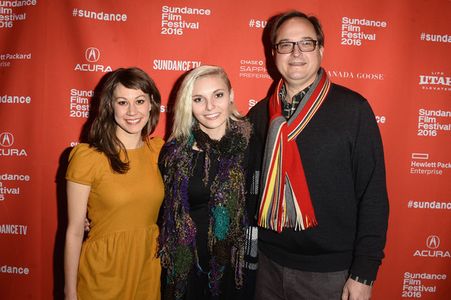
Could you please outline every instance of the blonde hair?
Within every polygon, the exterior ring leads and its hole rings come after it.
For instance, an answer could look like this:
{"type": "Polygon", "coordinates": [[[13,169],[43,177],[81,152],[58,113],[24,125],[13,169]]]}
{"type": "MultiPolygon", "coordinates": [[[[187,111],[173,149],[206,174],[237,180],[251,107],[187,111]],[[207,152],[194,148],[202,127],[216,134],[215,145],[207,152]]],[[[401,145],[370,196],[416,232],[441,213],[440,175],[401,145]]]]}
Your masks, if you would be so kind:
{"type": "MultiPolygon", "coordinates": [[[[227,75],[222,67],[210,65],[204,65],[193,69],[187,73],[183,81],[177,94],[174,109],[174,117],[173,130],[168,140],[181,140],[187,141],[191,135],[192,128],[196,121],[192,113],[192,96],[194,85],[197,79],[208,76],[218,76],[225,82],[229,92],[231,93],[232,89],[230,81],[227,75]]],[[[230,106],[230,119],[237,121],[242,120],[243,118],[238,111],[233,101],[230,106]]]]}

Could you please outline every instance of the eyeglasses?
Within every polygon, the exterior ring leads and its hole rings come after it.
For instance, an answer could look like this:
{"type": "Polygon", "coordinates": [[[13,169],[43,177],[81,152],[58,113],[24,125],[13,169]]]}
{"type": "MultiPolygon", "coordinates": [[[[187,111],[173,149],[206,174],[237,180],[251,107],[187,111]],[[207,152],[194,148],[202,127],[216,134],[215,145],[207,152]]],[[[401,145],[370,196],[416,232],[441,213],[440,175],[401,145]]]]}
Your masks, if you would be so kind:
{"type": "Polygon", "coordinates": [[[295,42],[284,41],[276,44],[275,43],[274,47],[279,54],[288,54],[293,52],[294,50],[295,45],[297,45],[299,50],[302,52],[310,52],[314,51],[318,42],[317,40],[307,39],[306,39],[295,42]]]}

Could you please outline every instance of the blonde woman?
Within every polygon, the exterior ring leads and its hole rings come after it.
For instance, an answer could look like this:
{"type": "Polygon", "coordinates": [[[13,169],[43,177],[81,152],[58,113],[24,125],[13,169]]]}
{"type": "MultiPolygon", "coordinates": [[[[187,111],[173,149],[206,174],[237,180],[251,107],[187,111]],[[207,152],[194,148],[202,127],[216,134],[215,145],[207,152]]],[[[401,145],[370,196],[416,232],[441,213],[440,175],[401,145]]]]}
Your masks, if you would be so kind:
{"type": "Polygon", "coordinates": [[[240,299],[246,289],[244,270],[245,234],[249,219],[246,210],[245,190],[246,186],[246,170],[245,165],[251,131],[251,125],[237,113],[234,103],[234,93],[227,75],[221,67],[205,65],[192,70],[185,77],[178,92],[175,105],[173,131],[160,156],[160,168],[164,177],[165,189],[165,197],[160,226],[160,256],[165,273],[164,280],[164,299],[240,299]]]}

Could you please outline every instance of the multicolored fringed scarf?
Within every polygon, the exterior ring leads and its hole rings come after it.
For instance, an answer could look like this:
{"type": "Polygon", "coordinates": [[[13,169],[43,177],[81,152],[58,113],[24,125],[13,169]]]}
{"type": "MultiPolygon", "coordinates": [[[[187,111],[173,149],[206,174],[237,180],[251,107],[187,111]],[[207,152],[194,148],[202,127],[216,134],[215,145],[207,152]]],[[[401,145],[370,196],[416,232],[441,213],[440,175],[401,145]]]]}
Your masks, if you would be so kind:
{"type": "Polygon", "coordinates": [[[330,82],[325,71],[321,69],[317,78],[305,96],[306,100],[305,105],[300,104],[291,118],[287,121],[282,114],[282,108],[279,93],[283,83],[281,79],[276,90],[269,101],[270,122],[265,150],[264,161],[262,173],[262,183],[263,191],[258,214],[258,222],[259,226],[280,232],[285,228],[294,228],[294,230],[303,230],[317,225],[316,219],[301,159],[301,155],[297,144],[295,140],[307,125],[319,108],[328,94],[330,82]]]}
{"type": "Polygon", "coordinates": [[[208,183],[208,174],[210,174],[210,160],[212,156],[218,157],[218,171],[213,180],[210,189],[209,211],[208,250],[210,257],[208,272],[209,286],[212,295],[220,295],[220,285],[226,265],[232,267],[235,274],[235,284],[237,288],[241,288],[243,283],[243,276],[242,271],[244,263],[245,232],[247,223],[245,211],[245,182],[244,159],[251,132],[251,125],[246,121],[231,121],[224,137],[219,141],[213,141],[196,126],[189,141],[171,141],[164,146],[160,160],[165,186],[165,198],[163,208],[163,213],[160,218],[159,254],[162,265],[167,270],[165,297],[171,299],[181,299],[185,293],[188,275],[192,269],[199,266],[196,244],[196,227],[190,216],[190,207],[188,197],[188,185],[195,162],[193,145],[205,152],[205,173],[203,181],[208,183]]]}

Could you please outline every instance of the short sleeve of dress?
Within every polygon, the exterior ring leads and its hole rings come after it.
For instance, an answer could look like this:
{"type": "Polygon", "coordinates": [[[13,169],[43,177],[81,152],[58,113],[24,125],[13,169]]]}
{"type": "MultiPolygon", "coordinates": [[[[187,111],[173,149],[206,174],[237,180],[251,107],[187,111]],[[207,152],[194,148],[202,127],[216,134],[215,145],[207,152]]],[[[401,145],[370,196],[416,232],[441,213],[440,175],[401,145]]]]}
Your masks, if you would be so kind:
{"type": "Polygon", "coordinates": [[[160,152],[164,144],[164,140],[162,138],[158,137],[153,137],[148,140],[148,145],[152,152],[152,161],[156,163],[158,162],[158,158],[160,154],[160,152]]]}
{"type": "Polygon", "coordinates": [[[94,180],[95,176],[96,165],[100,162],[98,160],[101,155],[94,148],[90,148],[88,144],[81,143],[74,147],[71,152],[69,156],[69,163],[68,168],[66,174],[66,180],[82,184],[91,186],[94,180]]]}

